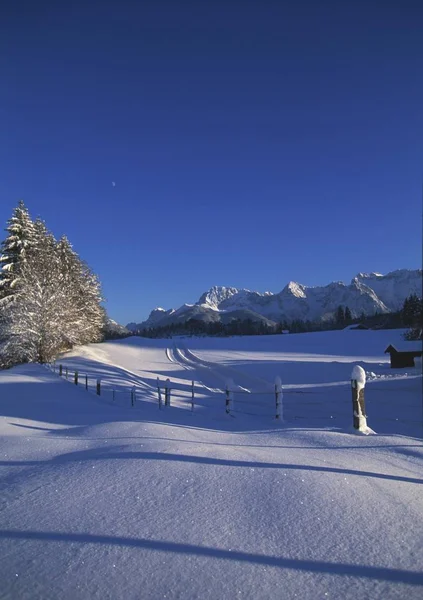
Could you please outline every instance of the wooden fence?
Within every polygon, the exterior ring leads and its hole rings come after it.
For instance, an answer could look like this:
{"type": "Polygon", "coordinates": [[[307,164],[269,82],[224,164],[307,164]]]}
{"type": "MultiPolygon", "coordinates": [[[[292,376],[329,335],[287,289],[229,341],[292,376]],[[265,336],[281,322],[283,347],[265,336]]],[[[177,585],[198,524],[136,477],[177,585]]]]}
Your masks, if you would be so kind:
{"type": "MultiPolygon", "coordinates": [[[[352,372],[350,397],[352,392],[352,402],[344,403],[334,395],[329,403],[324,391],[314,389],[306,390],[283,388],[280,378],[276,378],[273,390],[257,391],[241,390],[229,380],[224,389],[209,390],[209,394],[205,393],[206,388],[201,384],[191,381],[186,387],[169,380],[161,380],[157,376],[156,387],[150,386],[149,390],[154,394],[156,389],[158,410],[163,410],[175,405],[179,408],[178,402],[189,406],[190,412],[194,412],[196,407],[204,409],[206,399],[218,400],[217,409],[233,417],[236,413],[253,416],[271,417],[280,422],[284,421],[285,414],[288,422],[300,420],[317,420],[326,421],[334,419],[344,419],[352,407],[352,425],[355,430],[363,431],[367,429],[367,417],[364,396],[365,379],[358,385],[356,372],[352,372]],[[285,394],[288,398],[288,402],[282,402],[285,394]]],[[[65,364],[55,362],[46,366],[75,386],[83,386],[85,390],[116,403],[119,397],[132,408],[140,405],[140,401],[145,401],[145,388],[129,385],[124,389],[117,389],[107,381],[70,368],[65,364]]],[[[408,419],[399,414],[378,416],[378,421],[411,424],[422,423],[414,418],[408,419]]],[[[399,393],[399,389],[382,388],[384,393],[399,393]]],[[[372,391],[383,391],[380,387],[372,386],[372,391]]]]}
{"type": "MultiPolygon", "coordinates": [[[[135,386],[128,386],[128,390],[117,389],[111,386],[107,389],[103,386],[104,380],[97,378],[89,377],[88,373],[83,373],[77,370],[72,370],[65,364],[55,362],[47,365],[50,370],[76,385],[83,385],[86,391],[94,391],[98,396],[103,397],[108,394],[111,394],[112,402],[115,402],[119,394],[125,394],[129,396],[131,407],[135,407],[137,401],[141,400],[140,393],[141,390],[135,386]]],[[[157,398],[159,411],[172,405],[172,393],[178,388],[172,384],[169,378],[163,381],[157,376],[157,398]]],[[[256,392],[249,392],[249,395],[256,395],[270,394],[274,396],[274,418],[283,421],[282,399],[283,395],[281,381],[279,377],[275,381],[274,391],[256,392]]],[[[235,401],[234,396],[241,393],[245,394],[246,392],[235,390],[232,382],[228,382],[224,390],[216,391],[216,394],[221,396],[224,400],[223,404],[226,414],[232,414],[235,410],[235,401]]],[[[191,412],[194,412],[196,403],[195,396],[195,381],[190,382],[189,403],[191,412]]]]}

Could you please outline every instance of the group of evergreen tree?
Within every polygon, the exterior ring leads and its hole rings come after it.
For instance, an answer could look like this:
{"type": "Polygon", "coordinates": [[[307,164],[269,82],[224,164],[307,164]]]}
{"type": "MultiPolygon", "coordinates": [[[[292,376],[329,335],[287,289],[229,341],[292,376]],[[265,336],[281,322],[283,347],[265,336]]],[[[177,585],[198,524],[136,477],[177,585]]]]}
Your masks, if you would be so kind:
{"type": "Polygon", "coordinates": [[[333,319],[316,321],[297,319],[290,321],[286,320],[273,324],[263,321],[254,321],[250,319],[234,319],[227,323],[219,321],[206,322],[198,319],[192,318],[185,322],[168,324],[164,326],[157,326],[136,331],[133,334],[153,338],[167,338],[175,335],[218,336],[224,337],[229,336],[282,334],[283,332],[300,333],[337,329],[359,321],[353,318],[349,308],[340,306],[333,319]]]}
{"type": "Polygon", "coordinates": [[[410,340],[416,340],[423,339],[423,298],[419,298],[416,294],[411,294],[404,302],[401,314],[403,324],[410,328],[405,337],[410,340]]]}
{"type": "Polygon", "coordinates": [[[99,280],[84,261],[75,253],[68,239],[64,235],[58,242],[40,219],[32,220],[24,203],[20,201],[8,223],[6,230],[8,235],[1,245],[0,268],[0,364],[7,366],[21,362],[49,362],[60,352],[69,349],[78,344],[100,341],[105,323],[105,312],[101,304],[102,298],[99,280]]]}
{"type": "Polygon", "coordinates": [[[352,314],[348,306],[344,308],[341,304],[337,309],[335,315],[335,322],[337,327],[342,328],[347,326],[353,323],[353,319],[352,314]]]}
{"type": "Polygon", "coordinates": [[[402,310],[402,319],[405,326],[410,327],[417,327],[422,324],[423,299],[418,297],[417,294],[412,294],[405,299],[402,310]]]}
{"type": "Polygon", "coordinates": [[[192,318],[187,321],[182,323],[174,323],[163,326],[158,326],[135,331],[134,335],[151,338],[167,338],[178,335],[199,336],[217,336],[222,337],[238,335],[263,335],[274,334],[278,332],[276,327],[272,325],[267,325],[265,322],[248,319],[242,320],[238,319],[234,319],[227,323],[223,323],[219,321],[206,322],[199,319],[192,318]]]}
{"type": "Polygon", "coordinates": [[[285,321],[277,327],[288,330],[292,333],[301,333],[323,331],[341,329],[355,323],[359,323],[364,316],[363,315],[358,318],[353,317],[348,305],[344,307],[340,305],[336,310],[332,318],[311,320],[295,319],[291,321],[285,321]]]}

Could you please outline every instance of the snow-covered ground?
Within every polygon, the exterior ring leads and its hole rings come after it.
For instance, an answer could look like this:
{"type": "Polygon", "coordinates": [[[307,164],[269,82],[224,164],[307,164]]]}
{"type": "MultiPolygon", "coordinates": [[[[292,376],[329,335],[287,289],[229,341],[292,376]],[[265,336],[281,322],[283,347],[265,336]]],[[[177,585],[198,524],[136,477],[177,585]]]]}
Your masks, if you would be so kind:
{"type": "Polygon", "coordinates": [[[213,599],[421,598],[423,593],[423,509],[422,378],[416,369],[391,370],[385,347],[400,340],[400,331],[341,331],[309,334],[220,339],[216,338],[157,340],[133,338],[78,348],[57,361],[71,372],[80,371],[79,387],[39,365],[27,365],[0,372],[0,467],[0,597],[18,599],[158,598],[213,599]],[[355,364],[363,367],[367,374],[366,401],[368,424],[378,435],[353,435],[350,375],[355,364]],[[157,379],[172,381],[172,406],[158,410],[157,379]],[[275,377],[282,378],[284,423],[275,420],[275,377]],[[236,401],[231,415],[226,415],[224,387],[230,378],[236,401]],[[95,380],[102,378],[102,396],[94,395],[95,380]],[[136,387],[136,405],[131,408],[130,389],[136,387]],[[191,412],[191,382],[194,381],[195,405],[191,412]],[[88,377],[89,391],[84,391],[85,373],[88,377]]]}

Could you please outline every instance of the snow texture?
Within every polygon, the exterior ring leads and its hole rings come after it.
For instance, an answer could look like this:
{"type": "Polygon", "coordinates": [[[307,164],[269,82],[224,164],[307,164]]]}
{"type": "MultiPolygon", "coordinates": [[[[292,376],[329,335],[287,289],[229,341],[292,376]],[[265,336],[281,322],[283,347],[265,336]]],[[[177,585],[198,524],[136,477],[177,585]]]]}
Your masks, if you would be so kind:
{"type": "Polygon", "coordinates": [[[177,599],[227,600],[324,599],[421,600],[423,589],[422,533],[423,529],[421,395],[422,377],[414,370],[391,370],[384,349],[404,332],[337,331],[296,335],[222,339],[152,340],[133,338],[79,347],[58,360],[69,369],[69,380],[36,364],[0,371],[0,453],[1,485],[0,564],[1,598],[6,600],[177,599]],[[368,409],[379,436],[351,436],[351,369],[358,364],[378,378],[368,380],[366,390],[368,409]],[[157,376],[172,383],[172,406],[158,408],[157,376]],[[274,419],[275,378],[283,382],[285,423],[274,419]],[[229,419],[225,413],[225,383],[233,378],[236,407],[229,419]],[[74,368],[79,370],[81,383],[87,373],[89,391],[71,381],[74,368]],[[195,412],[191,412],[191,380],[195,381],[195,412]],[[95,395],[95,379],[102,377],[102,396],[95,395]],[[136,407],[131,407],[130,390],[136,386],[136,407]]]}

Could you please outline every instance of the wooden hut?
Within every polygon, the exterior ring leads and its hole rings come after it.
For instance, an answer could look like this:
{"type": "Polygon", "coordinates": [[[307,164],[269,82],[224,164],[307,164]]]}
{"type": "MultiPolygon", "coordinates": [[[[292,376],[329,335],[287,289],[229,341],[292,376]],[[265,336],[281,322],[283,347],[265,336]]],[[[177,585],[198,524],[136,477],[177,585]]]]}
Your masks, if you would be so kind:
{"type": "Polygon", "coordinates": [[[390,360],[391,368],[398,368],[415,367],[414,358],[422,356],[422,343],[404,342],[406,343],[400,345],[396,344],[395,346],[391,344],[386,348],[385,353],[390,353],[390,360]]]}

